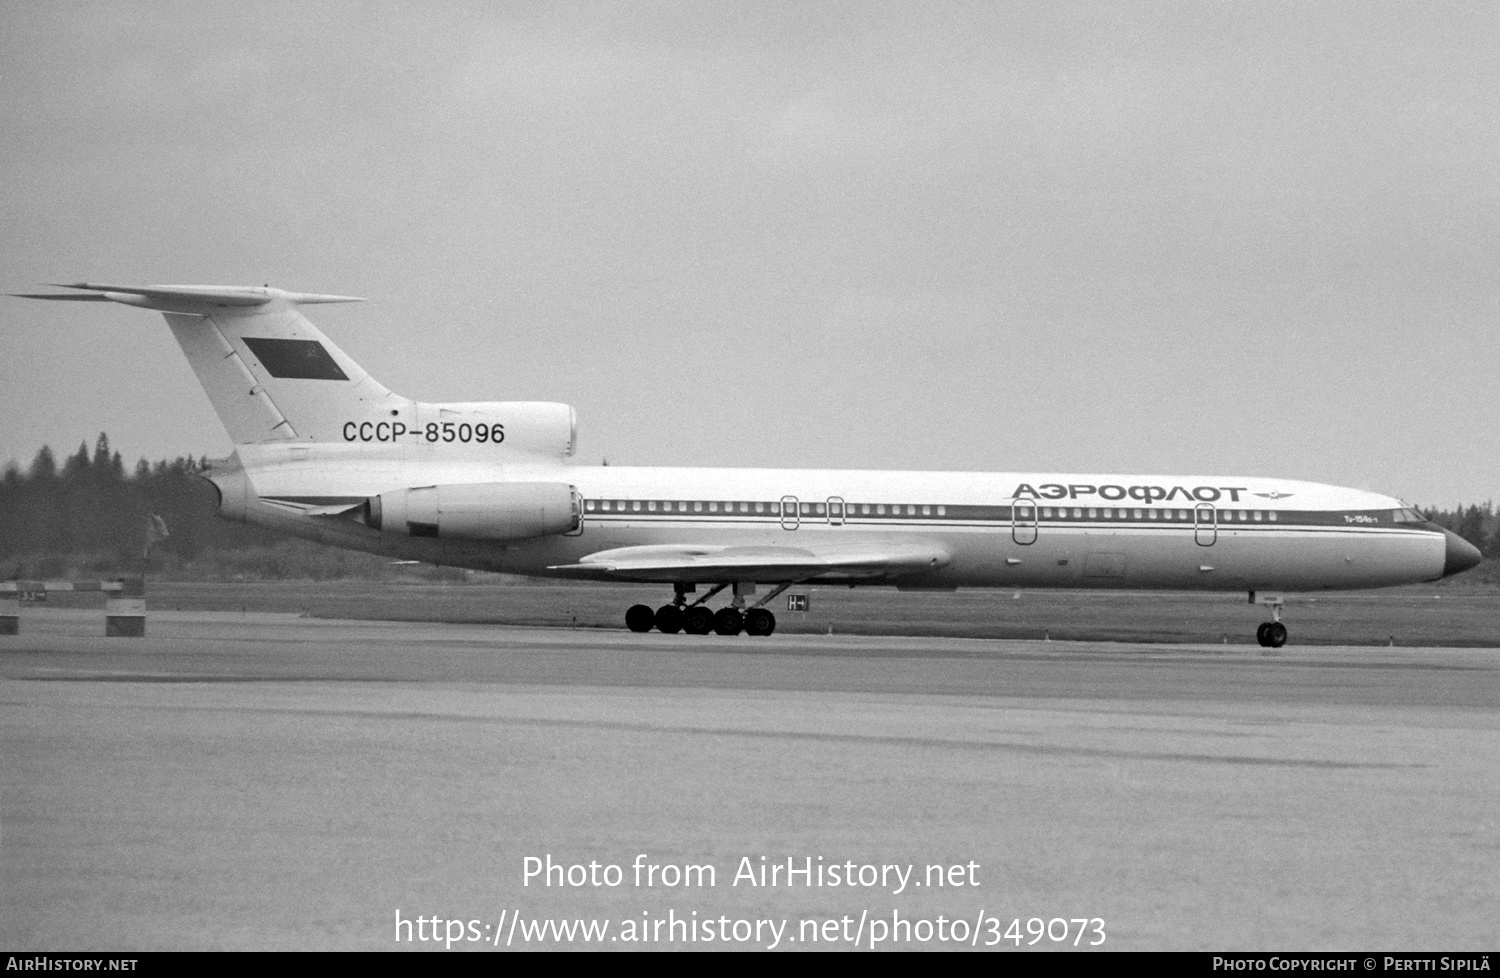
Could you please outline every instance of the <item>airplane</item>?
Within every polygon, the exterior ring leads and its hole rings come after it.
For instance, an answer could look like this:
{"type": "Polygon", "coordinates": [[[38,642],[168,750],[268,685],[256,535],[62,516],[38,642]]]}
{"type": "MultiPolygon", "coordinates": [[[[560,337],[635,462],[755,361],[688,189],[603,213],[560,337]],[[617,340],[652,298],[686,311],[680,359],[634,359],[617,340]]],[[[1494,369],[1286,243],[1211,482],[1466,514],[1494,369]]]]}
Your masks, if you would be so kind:
{"type": "Polygon", "coordinates": [[[1284,592],[1372,588],[1437,580],[1475,566],[1482,558],[1473,546],[1393,496],[1317,483],[1260,477],[586,466],[569,461],[576,448],[576,413],[568,404],[539,402],[420,403],[391,392],[368,374],[301,313],[302,306],[363,300],[258,287],[77,284],[54,285],[69,292],[15,294],[22,298],[119,303],[162,313],[235,446],[228,458],[211,462],[203,475],[217,489],[220,515],[328,544],[406,560],[525,575],[672,586],[673,598],[661,607],[633,604],[624,617],[632,632],[770,636],[777,623],[768,603],[791,586],[836,585],[943,591],[961,588],[1060,588],[1244,592],[1273,616],[1256,630],[1260,646],[1285,644],[1284,592]],[[707,602],[727,589],[730,601],[715,611],[707,602]]]}

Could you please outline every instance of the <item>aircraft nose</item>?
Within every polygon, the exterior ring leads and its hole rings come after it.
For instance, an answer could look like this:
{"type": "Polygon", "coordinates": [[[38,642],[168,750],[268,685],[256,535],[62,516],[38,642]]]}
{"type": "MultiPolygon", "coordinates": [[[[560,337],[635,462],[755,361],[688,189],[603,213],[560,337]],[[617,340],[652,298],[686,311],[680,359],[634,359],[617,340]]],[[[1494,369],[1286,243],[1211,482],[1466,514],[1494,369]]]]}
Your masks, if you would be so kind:
{"type": "Polygon", "coordinates": [[[1446,552],[1443,576],[1447,577],[1467,570],[1479,564],[1483,558],[1479,550],[1454,532],[1444,529],[1446,544],[1446,552]]]}

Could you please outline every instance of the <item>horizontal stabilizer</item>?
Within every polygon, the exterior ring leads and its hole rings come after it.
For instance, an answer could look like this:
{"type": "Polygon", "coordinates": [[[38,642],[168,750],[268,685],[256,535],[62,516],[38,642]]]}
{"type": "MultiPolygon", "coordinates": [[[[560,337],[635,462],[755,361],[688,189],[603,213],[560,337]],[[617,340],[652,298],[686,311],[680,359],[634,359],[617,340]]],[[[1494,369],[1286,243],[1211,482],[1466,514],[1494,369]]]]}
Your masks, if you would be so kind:
{"type": "Polygon", "coordinates": [[[135,286],[89,283],[58,283],[56,287],[83,291],[89,294],[49,293],[11,294],[17,297],[59,301],[109,301],[150,309],[173,312],[263,306],[278,298],[297,305],[364,301],[356,297],[288,292],[266,287],[159,285],[135,286]]]}

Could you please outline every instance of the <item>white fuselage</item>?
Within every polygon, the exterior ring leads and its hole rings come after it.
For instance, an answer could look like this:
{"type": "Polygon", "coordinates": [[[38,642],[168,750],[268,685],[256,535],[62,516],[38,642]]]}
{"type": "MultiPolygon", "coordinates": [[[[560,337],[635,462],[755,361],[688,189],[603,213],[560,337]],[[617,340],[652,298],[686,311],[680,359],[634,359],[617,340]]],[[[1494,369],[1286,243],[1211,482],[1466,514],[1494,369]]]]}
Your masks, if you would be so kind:
{"type": "MultiPolygon", "coordinates": [[[[412,446],[315,445],[241,445],[238,463],[209,473],[225,497],[224,514],[319,541],[406,559],[546,577],[590,554],[622,548],[660,546],[813,547],[905,541],[927,543],[948,556],[938,567],[860,578],[860,582],[919,588],[1018,587],[1244,590],[1313,590],[1375,587],[1437,579],[1444,572],[1446,537],[1390,496],[1314,483],[1264,478],[584,466],[516,456],[500,461],[412,446]],[[568,482],[582,498],[582,526],[573,532],[511,542],[423,537],[373,529],[354,520],[304,514],[302,506],[367,498],[411,486],[505,482],[568,482]]],[[[575,568],[565,576],[672,581],[674,573],[581,573],[575,568]]],[[[777,581],[777,573],[748,570],[736,576],[747,581],[777,581]]],[[[813,582],[842,583],[835,573],[810,578],[813,582]]]]}

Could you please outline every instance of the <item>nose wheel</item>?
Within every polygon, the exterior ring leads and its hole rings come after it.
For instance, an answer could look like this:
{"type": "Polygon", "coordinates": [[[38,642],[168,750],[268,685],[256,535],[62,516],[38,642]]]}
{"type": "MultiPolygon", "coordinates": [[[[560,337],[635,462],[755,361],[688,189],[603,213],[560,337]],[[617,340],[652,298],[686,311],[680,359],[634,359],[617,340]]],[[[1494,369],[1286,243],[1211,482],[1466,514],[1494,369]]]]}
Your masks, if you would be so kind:
{"type": "Polygon", "coordinates": [[[1257,629],[1257,641],[1262,647],[1271,648],[1281,648],[1285,643],[1289,634],[1286,628],[1280,621],[1263,622],[1257,629]]]}
{"type": "Polygon", "coordinates": [[[1285,600],[1283,595],[1263,593],[1251,591],[1248,596],[1251,604],[1259,603],[1264,605],[1271,611],[1272,620],[1261,624],[1257,629],[1256,637],[1259,645],[1266,648],[1280,648],[1286,643],[1288,636],[1287,629],[1280,619],[1285,600]]]}

